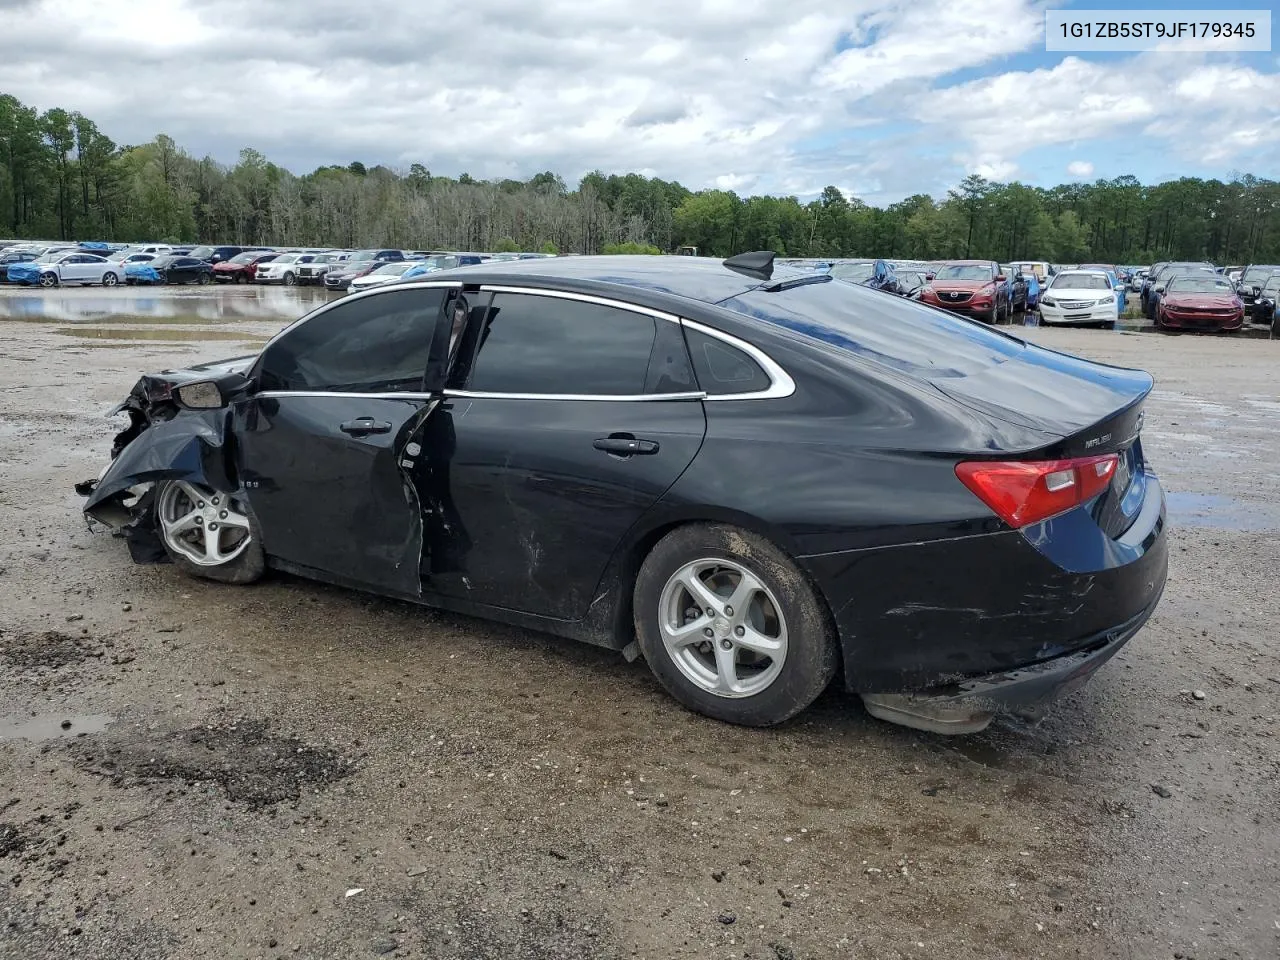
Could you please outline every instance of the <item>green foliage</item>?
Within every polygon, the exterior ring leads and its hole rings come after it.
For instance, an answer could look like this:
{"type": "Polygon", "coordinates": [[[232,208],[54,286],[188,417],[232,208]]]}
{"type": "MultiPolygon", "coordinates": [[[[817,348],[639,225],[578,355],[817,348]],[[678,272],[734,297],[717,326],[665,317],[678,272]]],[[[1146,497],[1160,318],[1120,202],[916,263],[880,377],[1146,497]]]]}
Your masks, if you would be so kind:
{"type": "Polygon", "coordinates": [[[663,250],[651,244],[631,242],[604,244],[601,248],[600,253],[608,255],[661,255],[663,250]]]}
{"type": "Polygon", "coordinates": [[[548,240],[547,242],[543,243],[538,252],[553,255],[559,255],[560,251],[556,244],[548,240]]]}
{"type": "Polygon", "coordinates": [[[1227,181],[1186,178],[1145,187],[1132,176],[1044,188],[967,176],[940,200],[920,193],[880,210],[831,185],[803,205],[796,197],[750,196],[718,190],[690,191],[678,182],[630,174],[589,173],[572,189],[552,170],[529,178],[480,181],[463,172],[456,179],[432,174],[427,163],[413,163],[406,174],[356,161],[295,176],[252,149],[243,149],[233,167],[193,157],[164,133],[140,145],[118,146],[88,118],[56,107],[42,113],[0,93],[0,236],[131,241],[165,238],[187,241],[513,251],[655,253],[693,244],[705,256],[722,257],[748,250],[770,249],[787,256],[872,256],[924,258],[1045,259],[1058,262],[1148,263],[1158,259],[1209,259],[1222,263],[1280,262],[1280,183],[1244,174],[1227,181]]]}

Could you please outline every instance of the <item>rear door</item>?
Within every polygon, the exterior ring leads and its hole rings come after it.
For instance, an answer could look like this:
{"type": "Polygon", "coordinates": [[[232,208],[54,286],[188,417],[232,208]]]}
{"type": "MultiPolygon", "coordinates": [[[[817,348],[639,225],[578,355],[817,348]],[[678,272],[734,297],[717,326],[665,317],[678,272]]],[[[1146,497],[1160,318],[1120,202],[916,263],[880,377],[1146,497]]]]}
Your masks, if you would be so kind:
{"type": "Polygon", "coordinates": [[[429,426],[428,449],[439,456],[422,498],[439,505],[428,591],[563,620],[584,617],[610,559],[630,529],[687,468],[703,442],[705,416],[678,321],[635,306],[564,292],[496,287],[482,290],[463,344],[445,408],[429,426]]]}
{"type": "Polygon", "coordinates": [[[256,394],[235,406],[234,418],[239,474],[262,529],[263,547],[273,560],[386,593],[413,596],[419,594],[422,551],[422,514],[412,478],[422,456],[420,432],[439,402],[443,372],[428,383],[433,352],[439,353],[443,309],[449,286],[388,291],[342,302],[292,328],[268,346],[253,370],[256,394]]]}

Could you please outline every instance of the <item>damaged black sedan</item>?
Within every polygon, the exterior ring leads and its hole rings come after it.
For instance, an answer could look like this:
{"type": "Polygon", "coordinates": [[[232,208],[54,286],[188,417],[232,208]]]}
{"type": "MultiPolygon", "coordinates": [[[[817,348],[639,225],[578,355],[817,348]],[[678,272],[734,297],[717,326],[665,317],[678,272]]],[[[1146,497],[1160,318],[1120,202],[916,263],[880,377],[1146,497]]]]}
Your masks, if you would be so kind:
{"type": "Polygon", "coordinates": [[[969,733],[1003,711],[1030,717],[1089,677],[1140,629],[1158,602],[1168,569],[1164,493],[1143,454],[1140,431],[1151,376],[1059,354],[943,312],[813,274],[776,270],[767,252],[718,261],[680,257],[547,258],[462,268],[370,290],[320,307],[279,333],[257,356],[144,376],[119,409],[130,417],[99,480],[82,485],[88,515],[122,531],[136,561],[170,560],[189,574],[232,583],[252,582],[268,568],[585,640],[645,659],[663,687],[691,709],[738,724],[774,725],[805,709],[838,673],[875,716],[929,730],[969,733]]]}

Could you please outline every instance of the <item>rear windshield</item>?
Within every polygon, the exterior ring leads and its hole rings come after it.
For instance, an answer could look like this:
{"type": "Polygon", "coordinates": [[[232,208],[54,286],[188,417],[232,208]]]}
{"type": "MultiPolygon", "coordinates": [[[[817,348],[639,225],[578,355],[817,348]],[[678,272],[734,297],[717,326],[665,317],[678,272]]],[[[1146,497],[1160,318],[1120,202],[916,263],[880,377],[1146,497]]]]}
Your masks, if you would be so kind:
{"type": "Polygon", "coordinates": [[[753,290],[721,302],[722,307],[805,335],[883,365],[926,378],[963,377],[1018,354],[1024,348],[1022,342],[972,321],[847,283],[820,283],[800,286],[776,292],[753,290]]]}
{"type": "Polygon", "coordinates": [[[1050,285],[1050,290],[1073,289],[1096,290],[1106,291],[1112,289],[1106,276],[1097,274],[1075,273],[1065,273],[1058,275],[1050,285]]]}

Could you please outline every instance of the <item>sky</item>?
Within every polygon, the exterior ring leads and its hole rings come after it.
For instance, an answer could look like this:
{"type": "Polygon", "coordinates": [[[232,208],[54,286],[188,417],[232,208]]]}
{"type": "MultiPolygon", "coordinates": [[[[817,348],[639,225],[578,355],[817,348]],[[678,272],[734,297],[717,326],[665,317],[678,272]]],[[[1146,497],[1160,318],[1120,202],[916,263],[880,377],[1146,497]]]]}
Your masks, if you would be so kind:
{"type": "MultiPolygon", "coordinates": [[[[1181,177],[1280,176],[1280,58],[1274,53],[1046,53],[1044,9],[1110,7],[1099,0],[793,0],[785,4],[732,0],[436,0],[383,4],[334,0],[0,0],[0,90],[42,110],[57,106],[84,113],[119,144],[143,143],[165,132],[191,153],[231,164],[246,145],[296,173],[352,160],[404,169],[416,162],[441,175],[523,179],[550,168],[572,185],[589,170],[659,176],[688,186],[812,197],[829,184],[879,206],[919,192],[940,196],[969,173],[1041,186],[1133,174],[1147,184],[1181,177]]],[[[1225,3],[1128,0],[1125,8],[1270,8],[1256,0],[1225,3]]]]}

